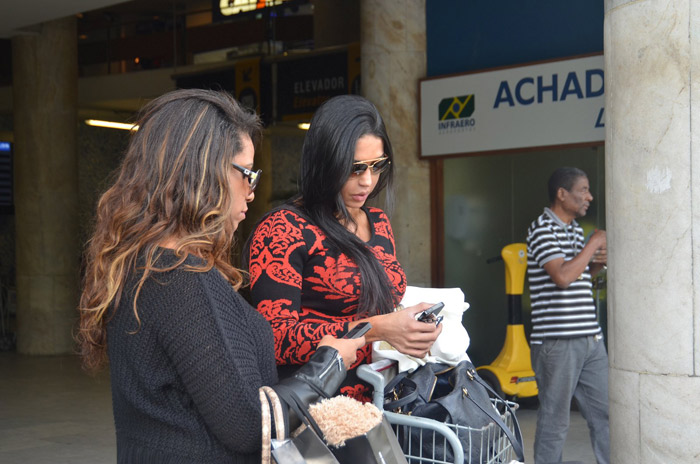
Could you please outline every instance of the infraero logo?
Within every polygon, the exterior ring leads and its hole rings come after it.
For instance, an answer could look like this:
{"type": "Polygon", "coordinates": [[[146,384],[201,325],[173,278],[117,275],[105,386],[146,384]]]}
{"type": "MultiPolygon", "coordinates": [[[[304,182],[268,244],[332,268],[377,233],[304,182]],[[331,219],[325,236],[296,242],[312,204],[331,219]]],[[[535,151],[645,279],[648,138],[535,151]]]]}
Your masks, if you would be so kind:
{"type": "Polygon", "coordinates": [[[470,95],[442,99],[439,106],[440,121],[446,120],[466,118],[472,115],[475,107],[474,102],[474,94],[470,95]]]}
{"type": "Polygon", "coordinates": [[[476,121],[472,116],[475,110],[475,97],[472,93],[471,95],[458,96],[445,98],[440,101],[438,109],[439,113],[439,117],[438,128],[440,132],[449,131],[449,132],[460,131],[473,130],[476,121]]]}

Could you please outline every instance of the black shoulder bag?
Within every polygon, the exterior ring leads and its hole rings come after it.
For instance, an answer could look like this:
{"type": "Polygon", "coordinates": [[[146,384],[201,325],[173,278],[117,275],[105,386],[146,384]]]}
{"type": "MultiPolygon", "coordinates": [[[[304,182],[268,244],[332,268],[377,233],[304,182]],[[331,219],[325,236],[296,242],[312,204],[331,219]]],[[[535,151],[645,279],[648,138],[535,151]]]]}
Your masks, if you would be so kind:
{"type": "MultiPolygon", "coordinates": [[[[490,447],[487,427],[492,424],[500,428],[512,445],[514,453],[519,461],[524,462],[522,434],[514,412],[507,402],[500,400],[495,403],[502,406],[501,412],[495,407],[489,396],[498,397],[488,384],[479,377],[473,365],[468,361],[463,361],[455,367],[441,364],[430,363],[420,367],[410,374],[400,374],[387,384],[384,392],[385,400],[384,409],[413,416],[429,418],[441,422],[468,428],[468,430],[458,428],[457,435],[464,449],[465,461],[472,463],[487,462],[496,451],[490,447]],[[508,427],[501,416],[506,414],[511,414],[514,431],[508,427]]],[[[417,428],[412,428],[409,436],[405,433],[399,435],[399,441],[405,451],[409,446],[415,450],[423,446],[427,455],[441,456],[448,461],[453,459],[451,451],[444,448],[443,441],[433,442],[431,433],[417,428]]]]}

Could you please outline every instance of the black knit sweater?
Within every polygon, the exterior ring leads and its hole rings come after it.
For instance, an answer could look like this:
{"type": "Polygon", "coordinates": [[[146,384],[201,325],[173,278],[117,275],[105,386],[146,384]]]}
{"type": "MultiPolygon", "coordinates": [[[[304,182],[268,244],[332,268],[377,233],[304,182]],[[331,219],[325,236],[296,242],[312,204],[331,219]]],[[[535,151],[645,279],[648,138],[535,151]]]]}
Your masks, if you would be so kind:
{"type": "MultiPolygon", "coordinates": [[[[204,273],[189,271],[181,266],[170,272],[152,274],[141,290],[137,303],[140,327],[133,313],[133,292],[140,273],[134,273],[129,280],[117,310],[108,325],[108,342],[114,415],[117,438],[117,459],[119,463],[260,463],[261,424],[258,388],[263,385],[273,385],[277,382],[273,336],[268,322],[239,295],[216,269],[204,273]]],[[[173,251],[165,250],[157,267],[177,262],[173,251]]],[[[184,265],[197,264],[199,259],[189,256],[184,265]]]]}

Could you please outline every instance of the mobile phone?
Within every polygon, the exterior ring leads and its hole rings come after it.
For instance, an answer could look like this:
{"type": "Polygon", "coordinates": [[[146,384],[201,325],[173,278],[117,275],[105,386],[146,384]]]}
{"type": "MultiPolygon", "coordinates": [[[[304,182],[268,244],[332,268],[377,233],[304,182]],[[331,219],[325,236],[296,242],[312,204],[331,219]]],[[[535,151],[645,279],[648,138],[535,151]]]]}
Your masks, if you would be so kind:
{"type": "Polygon", "coordinates": [[[358,324],[344,335],[342,338],[351,339],[358,338],[362,336],[371,329],[372,325],[368,322],[363,322],[358,324]]]}
{"type": "Polygon", "coordinates": [[[426,310],[418,314],[417,320],[423,322],[429,322],[432,316],[436,316],[441,311],[444,306],[444,302],[439,302],[426,310]]]}

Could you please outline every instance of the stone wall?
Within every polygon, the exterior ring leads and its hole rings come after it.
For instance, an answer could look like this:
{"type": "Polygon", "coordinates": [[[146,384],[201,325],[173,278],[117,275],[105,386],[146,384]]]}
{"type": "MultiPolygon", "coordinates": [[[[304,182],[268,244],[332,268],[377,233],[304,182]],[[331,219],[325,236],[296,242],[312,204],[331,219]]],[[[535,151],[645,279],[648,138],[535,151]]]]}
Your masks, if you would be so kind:
{"type": "Polygon", "coordinates": [[[96,205],[99,198],[108,186],[113,172],[117,169],[125,151],[129,140],[129,131],[93,127],[81,124],[78,133],[79,205],[80,243],[84,246],[92,231],[96,205]]]}

